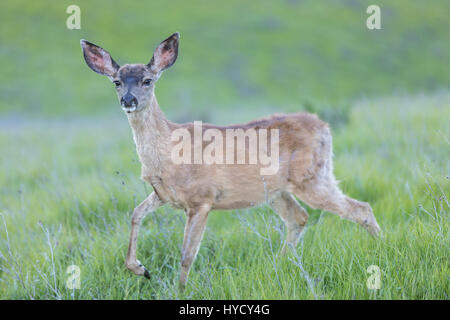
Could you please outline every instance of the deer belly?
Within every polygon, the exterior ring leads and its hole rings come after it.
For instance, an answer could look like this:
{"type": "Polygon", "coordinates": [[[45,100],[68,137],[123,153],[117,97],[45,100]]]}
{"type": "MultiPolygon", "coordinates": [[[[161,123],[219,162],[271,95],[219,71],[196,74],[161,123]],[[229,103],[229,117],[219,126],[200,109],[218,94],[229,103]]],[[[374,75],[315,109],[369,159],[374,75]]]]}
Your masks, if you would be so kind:
{"type": "Polygon", "coordinates": [[[172,204],[174,207],[187,209],[201,206],[207,204],[213,209],[225,210],[247,208],[262,204],[271,198],[272,193],[284,188],[285,186],[285,180],[278,175],[266,176],[261,176],[256,169],[250,170],[244,166],[220,166],[211,171],[203,170],[198,170],[187,175],[175,170],[166,176],[158,177],[153,177],[149,179],[155,191],[164,202],[172,204]]]}

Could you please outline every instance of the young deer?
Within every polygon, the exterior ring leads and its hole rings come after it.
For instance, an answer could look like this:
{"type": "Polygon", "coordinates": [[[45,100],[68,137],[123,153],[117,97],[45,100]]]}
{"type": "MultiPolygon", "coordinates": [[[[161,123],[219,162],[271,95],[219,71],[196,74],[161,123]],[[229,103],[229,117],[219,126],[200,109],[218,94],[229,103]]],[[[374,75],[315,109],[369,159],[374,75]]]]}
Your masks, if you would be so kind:
{"type": "MultiPolygon", "coordinates": [[[[175,207],[184,209],[187,218],[185,228],[181,259],[180,286],[185,287],[190,268],[197,254],[205,228],[209,211],[216,209],[235,209],[252,207],[267,201],[286,224],[287,238],[282,250],[286,252],[286,247],[295,247],[308,218],[307,212],[297,201],[293,194],[311,207],[329,211],[361,225],[373,235],[377,235],[380,230],[369,204],[352,199],[341,192],[333,175],[332,152],[332,139],[328,125],[312,114],[304,113],[277,115],[240,125],[222,126],[204,125],[201,132],[211,128],[225,134],[227,129],[264,130],[278,129],[279,170],[274,174],[263,176],[260,172],[261,164],[175,164],[170,156],[176,143],[171,137],[173,132],[179,128],[194,133],[194,124],[175,124],[166,119],[158,104],[154,94],[155,84],[163,71],[174,64],[178,55],[179,33],[174,33],[158,45],[149,64],[126,64],[120,67],[105,49],[81,39],[85,61],[92,70],[109,78],[115,85],[120,103],[128,118],[142,167],[142,179],[151,184],[154,191],[139,205],[135,208],[132,217],[131,234],[126,261],[127,268],[137,275],[150,276],[149,272],[136,258],[136,249],[139,225],[146,214],[167,203],[175,207]]],[[[251,144],[245,144],[246,153],[251,144]]]]}

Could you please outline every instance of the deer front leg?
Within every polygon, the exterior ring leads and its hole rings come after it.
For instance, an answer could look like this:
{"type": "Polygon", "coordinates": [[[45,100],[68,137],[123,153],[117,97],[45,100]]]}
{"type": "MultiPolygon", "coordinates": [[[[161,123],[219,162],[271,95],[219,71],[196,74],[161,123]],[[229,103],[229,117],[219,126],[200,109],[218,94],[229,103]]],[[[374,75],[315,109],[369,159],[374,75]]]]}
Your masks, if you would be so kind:
{"type": "Polygon", "coordinates": [[[181,256],[180,287],[181,290],[183,290],[186,284],[190,269],[192,264],[195,259],[198,252],[205,228],[210,207],[209,205],[205,205],[197,209],[190,209],[185,212],[187,217],[184,235],[184,238],[181,256]]]}
{"type": "Polygon", "coordinates": [[[130,270],[137,275],[142,275],[149,279],[150,279],[150,275],[148,271],[136,258],[136,252],[138,233],[140,225],[142,220],[149,212],[154,211],[163,204],[163,203],[155,192],[152,192],[145,200],[134,209],[132,217],[131,229],[131,233],[130,237],[129,246],[126,259],[126,267],[130,270]]]}

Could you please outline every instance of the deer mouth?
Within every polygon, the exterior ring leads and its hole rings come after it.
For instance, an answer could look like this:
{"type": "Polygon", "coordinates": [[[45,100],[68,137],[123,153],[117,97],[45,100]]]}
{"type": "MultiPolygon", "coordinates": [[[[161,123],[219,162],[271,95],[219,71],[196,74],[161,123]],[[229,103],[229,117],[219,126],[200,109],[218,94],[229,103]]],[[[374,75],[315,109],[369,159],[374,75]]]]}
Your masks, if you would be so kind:
{"type": "Polygon", "coordinates": [[[131,113],[135,111],[136,111],[137,107],[136,105],[131,105],[133,106],[127,107],[123,106],[122,109],[124,111],[127,113],[131,113]]]}

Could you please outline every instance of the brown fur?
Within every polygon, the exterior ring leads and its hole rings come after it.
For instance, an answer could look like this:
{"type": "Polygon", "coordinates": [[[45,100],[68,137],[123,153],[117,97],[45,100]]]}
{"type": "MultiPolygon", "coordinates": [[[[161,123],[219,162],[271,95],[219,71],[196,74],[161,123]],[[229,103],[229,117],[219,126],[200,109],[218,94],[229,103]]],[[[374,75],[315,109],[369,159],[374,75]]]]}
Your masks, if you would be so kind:
{"type": "Polygon", "coordinates": [[[300,113],[285,115],[277,115],[243,124],[224,127],[204,124],[202,129],[216,128],[223,132],[228,128],[263,128],[280,130],[280,167],[276,175],[262,177],[259,172],[259,165],[244,164],[240,165],[173,164],[170,158],[174,142],[169,141],[172,131],[181,127],[188,129],[193,137],[193,124],[175,124],[167,121],[153,96],[149,106],[141,111],[128,115],[142,166],[142,178],[153,186],[155,192],[161,201],[183,209],[187,212],[188,218],[182,254],[188,261],[182,258],[181,286],[185,283],[187,273],[198,249],[208,212],[215,209],[236,209],[252,207],[263,203],[268,199],[270,204],[286,223],[288,234],[283,253],[288,245],[295,246],[309,216],[291,194],[295,195],[312,207],[330,211],[360,224],[373,234],[377,234],[379,229],[369,205],[347,197],[340,191],[332,172],[332,141],[329,126],[314,115],[306,113],[300,113]],[[193,232],[197,232],[193,242],[187,242],[186,235],[193,232]],[[196,225],[190,221],[194,219],[197,214],[200,222],[196,225]],[[192,223],[194,230],[188,228],[192,223]]]}
{"type": "MultiPolygon", "coordinates": [[[[183,124],[175,124],[166,119],[158,104],[154,95],[154,84],[147,89],[135,84],[125,88],[135,95],[140,102],[136,111],[127,114],[142,167],[142,178],[153,186],[154,192],[135,209],[133,214],[130,242],[126,263],[127,267],[136,274],[149,277],[149,273],[136,258],[136,243],[140,222],[147,213],[166,203],[185,210],[187,218],[182,251],[180,285],[184,287],[191,266],[199,249],[209,212],[215,209],[236,209],[252,207],[267,202],[281,217],[287,226],[287,237],[283,252],[287,246],[295,247],[309,215],[293,196],[294,194],[311,207],[329,211],[360,224],[372,234],[378,234],[379,228],[369,204],[357,201],[346,196],[341,192],[333,175],[332,154],[332,139],[329,127],[315,115],[306,113],[280,114],[242,124],[227,126],[216,126],[203,123],[202,130],[214,128],[224,133],[226,129],[279,129],[279,169],[276,174],[264,176],[260,174],[260,164],[174,164],[171,159],[171,152],[176,142],[171,141],[172,131],[185,127],[193,137],[193,123],[183,124]]],[[[162,71],[175,62],[178,49],[178,34],[174,34],[159,45],[149,65],[126,65],[107,75],[112,79],[119,79],[123,82],[131,76],[139,80],[145,77],[151,77],[156,81],[162,71]]],[[[119,100],[126,90],[118,89],[119,100]]],[[[97,69],[111,69],[111,66],[101,67],[97,69]]],[[[94,63],[99,64],[99,59],[96,55],[94,63]]],[[[94,53],[100,49],[94,47],[94,53]]]]}

